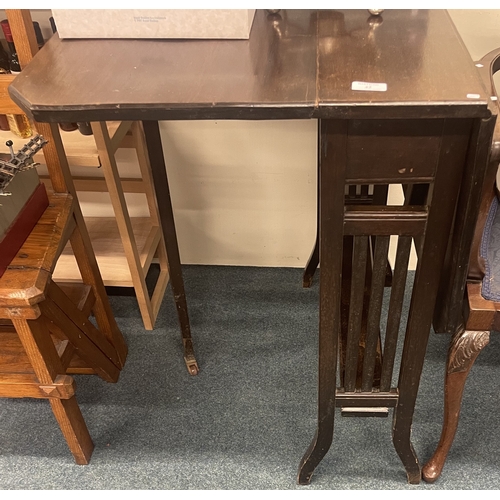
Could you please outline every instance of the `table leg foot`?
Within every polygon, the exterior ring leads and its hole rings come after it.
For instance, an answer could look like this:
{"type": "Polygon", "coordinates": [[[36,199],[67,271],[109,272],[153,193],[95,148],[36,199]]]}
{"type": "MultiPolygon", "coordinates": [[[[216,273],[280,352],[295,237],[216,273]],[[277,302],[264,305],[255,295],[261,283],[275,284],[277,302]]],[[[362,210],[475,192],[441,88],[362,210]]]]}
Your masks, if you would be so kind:
{"type": "Polygon", "coordinates": [[[194,354],[193,345],[191,339],[184,339],[184,360],[188,371],[190,375],[194,376],[199,373],[199,368],[194,354]]]}
{"type": "Polygon", "coordinates": [[[411,427],[411,422],[407,425],[400,425],[398,422],[397,408],[395,412],[393,428],[393,443],[396,451],[401,460],[406,471],[408,482],[410,484],[419,484],[422,477],[421,468],[416,454],[410,441],[411,427]]]}
{"type": "Polygon", "coordinates": [[[318,429],[314,438],[302,459],[299,466],[298,477],[297,481],[299,485],[306,485],[310,484],[311,478],[314,471],[317,466],[321,461],[328,451],[331,445],[333,438],[333,421],[330,426],[326,426],[330,428],[318,429]]]}
{"type": "Polygon", "coordinates": [[[445,458],[441,459],[434,454],[430,461],[426,463],[422,470],[422,477],[425,482],[429,483],[433,483],[440,477],[444,463],[445,458]]]}
{"type": "Polygon", "coordinates": [[[325,454],[321,454],[318,458],[318,452],[316,448],[317,441],[315,440],[311,445],[302,459],[299,468],[297,481],[299,485],[306,485],[310,484],[311,478],[314,471],[316,467],[321,460],[325,454]]]}

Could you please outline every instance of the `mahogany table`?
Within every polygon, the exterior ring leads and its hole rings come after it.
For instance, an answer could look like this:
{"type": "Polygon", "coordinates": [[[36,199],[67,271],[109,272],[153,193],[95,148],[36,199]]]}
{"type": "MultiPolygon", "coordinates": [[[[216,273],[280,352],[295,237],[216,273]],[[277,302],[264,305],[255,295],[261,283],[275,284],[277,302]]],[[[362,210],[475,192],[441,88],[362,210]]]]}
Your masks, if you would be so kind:
{"type": "Polygon", "coordinates": [[[445,10],[386,10],[380,17],[371,17],[367,11],[281,10],[277,15],[258,10],[249,40],[61,40],[54,35],[8,89],[14,101],[38,122],[143,120],[168,256],[172,286],[186,350],[186,362],[197,373],[158,120],[214,120],[319,119],[318,245],[320,262],[318,416],[317,432],[300,464],[298,482],[305,485],[331,445],[336,405],[359,414],[375,415],[381,408],[393,408],[393,442],[412,484],[421,481],[420,465],[410,440],[413,413],[438,291],[441,297],[435,315],[448,332],[458,325],[453,296],[463,295],[467,260],[495,115],[470,57],[445,10]],[[416,247],[418,259],[406,325],[400,325],[411,241],[416,247]],[[403,184],[406,196],[404,206],[390,206],[381,194],[391,184],[403,184]],[[380,320],[384,286],[392,282],[388,324],[383,332],[380,320]],[[388,275],[387,254],[390,234],[399,239],[394,272],[388,275]],[[399,337],[404,341],[397,380],[392,381],[399,337]],[[337,383],[337,359],[340,364],[340,379],[337,383]]]}

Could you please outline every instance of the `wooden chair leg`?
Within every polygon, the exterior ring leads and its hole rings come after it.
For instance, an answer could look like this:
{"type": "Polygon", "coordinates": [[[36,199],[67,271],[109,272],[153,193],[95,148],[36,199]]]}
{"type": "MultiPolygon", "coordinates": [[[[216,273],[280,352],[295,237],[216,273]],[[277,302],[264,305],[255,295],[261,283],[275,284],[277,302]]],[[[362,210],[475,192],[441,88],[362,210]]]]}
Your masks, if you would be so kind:
{"type": "Polygon", "coordinates": [[[444,418],[440,441],[433,455],[423,468],[422,477],[426,482],[433,483],[440,477],[445,461],[454,439],[458,425],[464,386],[469,373],[477,357],[481,351],[489,342],[489,331],[465,331],[453,335],[448,353],[447,370],[445,378],[444,409],[444,418]]]}
{"type": "Polygon", "coordinates": [[[49,400],[54,414],[76,463],[80,465],[85,465],[89,463],[94,447],[93,443],[77,402],[75,395],[69,399],[62,399],[50,398],[49,400]]]}

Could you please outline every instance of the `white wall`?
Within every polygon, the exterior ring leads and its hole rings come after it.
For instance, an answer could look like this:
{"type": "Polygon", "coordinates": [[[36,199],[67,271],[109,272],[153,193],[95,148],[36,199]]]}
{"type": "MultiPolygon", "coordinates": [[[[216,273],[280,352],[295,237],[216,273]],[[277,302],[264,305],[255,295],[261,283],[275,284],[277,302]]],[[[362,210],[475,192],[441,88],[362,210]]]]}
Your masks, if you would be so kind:
{"type": "Polygon", "coordinates": [[[450,9],[448,11],[468,50],[473,60],[477,60],[492,50],[500,47],[500,9],[480,10],[468,10],[450,9]]]}
{"type": "MultiPolygon", "coordinates": [[[[161,122],[161,129],[175,213],[181,256],[183,263],[302,267],[307,260],[315,238],[316,208],[316,120],[304,121],[245,121],[161,122]]],[[[473,58],[477,59],[500,44],[500,10],[451,10],[450,14],[473,58]]],[[[90,216],[105,216],[113,214],[106,194],[82,193],[81,200],[84,213],[90,216]]],[[[118,157],[125,176],[139,176],[130,151],[122,150],[118,157]]],[[[146,215],[146,206],[142,195],[127,195],[132,215],[146,215]]],[[[41,23],[44,34],[49,35],[48,19],[50,10],[33,10],[33,18],[41,23]]]]}
{"type": "Polygon", "coordinates": [[[316,120],[294,121],[271,121],[163,122],[161,128],[178,231],[180,251],[184,262],[189,263],[272,266],[302,266],[308,257],[315,239],[316,211],[316,120]]]}

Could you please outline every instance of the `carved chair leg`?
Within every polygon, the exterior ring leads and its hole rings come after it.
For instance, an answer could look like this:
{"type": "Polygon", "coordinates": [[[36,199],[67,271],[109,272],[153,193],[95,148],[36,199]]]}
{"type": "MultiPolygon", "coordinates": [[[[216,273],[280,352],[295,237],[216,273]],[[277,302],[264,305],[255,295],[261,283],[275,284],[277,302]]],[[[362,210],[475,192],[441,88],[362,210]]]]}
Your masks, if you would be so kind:
{"type": "Polygon", "coordinates": [[[458,424],[463,392],[467,377],[479,353],[489,342],[489,331],[466,331],[456,333],[452,338],[448,353],[447,369],[445,381],[444,404],[444,415],[443,426],[440,441],[432,457],[423,468],[422,477],[427,482],[432,483],[440,477],[446,458],[454,439],[458,424]]]}

